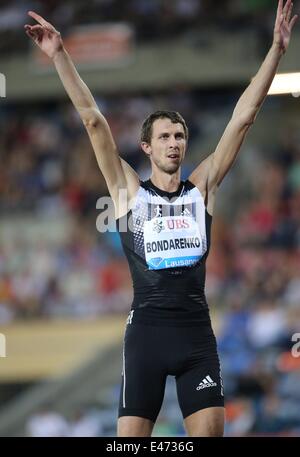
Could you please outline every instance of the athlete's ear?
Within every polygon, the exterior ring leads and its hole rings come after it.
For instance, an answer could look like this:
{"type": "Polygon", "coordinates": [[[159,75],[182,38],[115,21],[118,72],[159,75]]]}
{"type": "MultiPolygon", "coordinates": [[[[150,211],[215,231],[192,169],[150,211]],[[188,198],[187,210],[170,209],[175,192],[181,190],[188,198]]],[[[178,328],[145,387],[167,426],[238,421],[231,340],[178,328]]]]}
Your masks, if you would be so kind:
{"type": "Polygon", "coordinates": [[[146,155],[150,156],[152,151],[151,146],[146,142],[142,142],[141,145],[142,150],[146,153],[146,155]]]}

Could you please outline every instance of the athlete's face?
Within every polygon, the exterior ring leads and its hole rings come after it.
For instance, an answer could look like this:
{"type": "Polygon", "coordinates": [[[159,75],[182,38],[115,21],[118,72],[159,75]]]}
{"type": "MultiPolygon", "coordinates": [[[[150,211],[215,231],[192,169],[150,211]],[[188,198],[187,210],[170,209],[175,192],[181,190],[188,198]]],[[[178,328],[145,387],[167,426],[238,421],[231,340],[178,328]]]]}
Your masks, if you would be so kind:
{"type": "Polygon", "coordinates": [[[155,120],[152,127],[152,134],[151,143],[142,143],[142,148],[150,158],[153,165],[166,173],[171,174],[175,173],[179,168],[185,156],[186,144],[186,139],[184,129],[181,123],[173,123],[169,118],[164,118],[155,120]]]}

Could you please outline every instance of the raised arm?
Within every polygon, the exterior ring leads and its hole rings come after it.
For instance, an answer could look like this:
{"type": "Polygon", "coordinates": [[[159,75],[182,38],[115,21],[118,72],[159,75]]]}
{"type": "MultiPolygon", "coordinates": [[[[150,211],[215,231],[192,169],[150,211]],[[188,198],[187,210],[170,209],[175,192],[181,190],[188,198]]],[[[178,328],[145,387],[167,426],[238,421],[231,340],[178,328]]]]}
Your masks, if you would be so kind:
{"type": "Polygon", "coordinates": [[[291,0],[288,0],[283,8],[283,0],[279,0],[274,30],[273,43],[265,59],[258,72],[240,98],[233,112],[232,117],[227,126],[222,137],[219,142],[215,151],[210,155],[194,170],[189,179],[205,193],[215,189],[216,186],[219,186],[224,177],[230,169],[234,162],[246,135],[250,127],[254,122],[267,94],[276,72],[281,58],[288,48],[292,29],[297,19],[296,14],[291,20],[293,4],[291,0]]]}
{"type": "Polygon", "coordinates": [[[79,114],[88,133],[100,168],[106,181],[111,196],[115,203],[117,214],[119,216],[118,200],[119,189],[127,189],[128,193],[128,202],[135,194],[139,185],[139,180],[137,175],[134,171],[119,155],[110,129],[106,120],[99,110],[97,105],[90,91],[79,75],[69,55],[64,47],[60,33],[48,22],[43,19],[40,15],[30,11],[28,14],[39,23],[35,25],[25,25],[25,29],[27,34],[40,48],[44,53],[48,55],[53,62],[65,89],[79,114]]]}

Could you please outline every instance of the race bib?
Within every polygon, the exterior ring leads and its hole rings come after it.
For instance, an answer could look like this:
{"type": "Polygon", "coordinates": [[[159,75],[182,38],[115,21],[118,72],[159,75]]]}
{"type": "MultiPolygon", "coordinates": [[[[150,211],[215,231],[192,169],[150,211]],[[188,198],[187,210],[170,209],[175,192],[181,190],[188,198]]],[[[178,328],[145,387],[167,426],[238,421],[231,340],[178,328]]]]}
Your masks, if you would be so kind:
{"type": "Polygon", "coordinates": [[[198,262],[204,254],[205,250],[198,225],[194,218],[186,216],[169,216],[167,217],[156,217],[144,223],[144,245],[146,262],[150,270],[156,270],[170,268],[191,266],[198,262]]]}

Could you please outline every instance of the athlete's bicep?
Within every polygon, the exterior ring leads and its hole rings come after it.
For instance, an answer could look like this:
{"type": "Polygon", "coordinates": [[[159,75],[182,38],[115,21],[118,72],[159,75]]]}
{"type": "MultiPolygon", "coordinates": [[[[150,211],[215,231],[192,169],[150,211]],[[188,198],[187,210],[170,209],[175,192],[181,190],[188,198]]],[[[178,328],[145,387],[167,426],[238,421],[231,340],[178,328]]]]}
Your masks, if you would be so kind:
{"type": "Polygon", "coordinates": [[[121,158],[121,164],[125,177],[126,183],[126,187],[124,196],[120,195],[118,196],[120,197],[118,202],[115,201],[115,209],[118,217],[122,216],[128,212],[134,200],[139,188],[140,184],[140,180],[136,172],[132,168],[125,160],[121,158]]]}
{"type": "Polygon", "coordinates": [[[114,193],[115,188],[125,187],[126,183],[124,173],[118,151],[108,124],[104,117],[100,113],[96,113],[95,117],[87,120],[84,124],[90,139],[100,169],[105,179],[110,193],[114,193]]]}
{"type": "Polygon", "coordinates": [[[118,151],[109,126],[106,120],[99,111],[95,110],[94,116],[84,123],[94,150],[99,167],[105,179],[109,191],[114,201],[118,199],[118,194],[120,189],[128,189],[130,199],[134,190],[139,183],[138,177],[134,171],[124,160],[120,158],[118,151]]]}
{"type": "Polygon", "coordinates": [[[203,192],[216,189],[221,183],[225,176],[234,164],[235,160],[247,133],[251,125],[246,123],[240,118],[234,118],[229,122],[216,148],[216,150],[200,163],[198,167],[194,170],[189,179],[192,182],[203,192]]]}
{"type": "Polygon", "coordinates": [[[218,144],[216,149],[212,155],[211,167],[211,171],[209,175],[209,186],[219,186],[226,175],[233,165],[239,152],[246,135],[251,125],[244,122],[239,117],[232,119],[227,126],[218,144]]]}
{"type": "Polygon", "coordinates": [[[210,155],[199,164],[191,174],[188,179],[191,182],[199,189],[203,196],[207,193],[206,192],[210,190],[210,188],[208,188],[208,184],[213,181],[211,175],[213,172],[213,157],[211,153],[210,155]]]}

